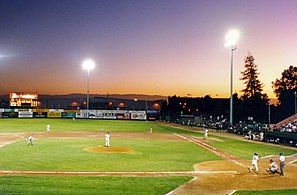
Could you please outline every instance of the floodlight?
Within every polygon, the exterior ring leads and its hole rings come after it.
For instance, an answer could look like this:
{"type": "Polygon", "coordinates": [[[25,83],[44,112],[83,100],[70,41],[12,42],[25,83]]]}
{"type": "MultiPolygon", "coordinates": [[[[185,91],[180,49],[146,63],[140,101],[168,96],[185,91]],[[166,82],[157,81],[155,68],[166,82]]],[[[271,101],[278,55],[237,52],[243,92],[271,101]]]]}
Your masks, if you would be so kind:
{"type": "Polygon", "coordinates": [[[94,69],[95,67],[95,62],[91,59],[88,59],[84,60],[82,65],[83,69],[88,70],[88,71],[94,69]]]}
{"type": "Polygon", "coordinates": [[[225,47],[232,47],[236,46],[239,38],[239,31],[235,29],[232,29],[226,34],[225,39],[225,47]]]}

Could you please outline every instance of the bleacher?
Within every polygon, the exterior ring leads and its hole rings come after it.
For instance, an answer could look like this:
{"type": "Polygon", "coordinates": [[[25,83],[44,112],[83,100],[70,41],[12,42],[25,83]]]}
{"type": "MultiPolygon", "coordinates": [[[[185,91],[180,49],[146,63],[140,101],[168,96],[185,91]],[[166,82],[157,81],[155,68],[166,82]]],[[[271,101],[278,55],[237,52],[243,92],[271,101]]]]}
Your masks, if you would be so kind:
{"type": "Polygon", "coordinates": [[[280,129],[284,126],[290,124],[288,123],[293,123],[295,121],[296,123],[297,119],[297,113],[293,115],[292,116],[287,118],[282,121],[278,122],[280,123],[275,124],[274,129],[280,129]]]}
{"type": "Polygon", "coordinates": [[[266,132],[266,138],[268,142],[282,143],[293,147],[297,147],[297,113],[278,123],[273,127],[273,131],[270,131],[266,132]]]}

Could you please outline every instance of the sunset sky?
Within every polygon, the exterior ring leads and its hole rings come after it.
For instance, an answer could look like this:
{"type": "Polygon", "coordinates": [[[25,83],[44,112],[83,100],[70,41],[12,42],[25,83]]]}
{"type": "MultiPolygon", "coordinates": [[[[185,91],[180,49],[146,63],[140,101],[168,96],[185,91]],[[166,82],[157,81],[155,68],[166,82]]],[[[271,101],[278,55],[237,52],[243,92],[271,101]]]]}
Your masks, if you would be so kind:
{"type": "Polygon", "coordinates": [[[206,0],[167,0],[136,1],[104,0],[0,0],[0,94],[4,94],[10,91],[25,92],[36,92],[44,94],[86,93],[87,72],[82,69],[81,65],[84,58],[91,58],[96,61],[96,67],[90,74],[90,93],[110,94],[114,93],[123,94],[129,93],[185,96],[190,93],[193,97],[208,95],[215,97],[229,97],[230,89],[230,49],[224,47],[224,38],[229,29],[236,28],[241,32],[238,47],[234,54],[234,88],[237,93],[244,87],[239,79],[244,63],[244,57],[250,52],[254,57],[260,73],[259,77],[265,86],[264,90],[270,97],[274,97],[271,86],[271,82],[280,77],[282,71],[292,65],[297,66],[297,0],[291,0],[206,0]]]}

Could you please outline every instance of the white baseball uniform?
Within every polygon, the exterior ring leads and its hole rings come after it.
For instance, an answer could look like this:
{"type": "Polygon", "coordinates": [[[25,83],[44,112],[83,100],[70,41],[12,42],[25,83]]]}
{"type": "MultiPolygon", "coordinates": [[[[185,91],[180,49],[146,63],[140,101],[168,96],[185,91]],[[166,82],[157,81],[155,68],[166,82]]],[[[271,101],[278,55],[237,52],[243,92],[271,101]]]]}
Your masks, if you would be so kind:
{"type": "Polygon", "coordinates": [[[259,160],[259,159],[258,155],[254,155],[252,159],[252,164],[249,169],[250,171],[254,168],[252,167],[255,167],[257,173],[258,171],[258,164],[257,164],[259,160]]]}
{"type": "Polygon", "coordinates": [[[49,132],[51,131],[50,126],[50,124],[47,124],[46,127],[46,131],[49,132]]]}
{"type": "Polygon", "coordinates": [[[34,137],[33,136],[29,136],[28,141],[28,145],[27,143],[28,147],[30,145],[34,145],[33,140],[34,142],[34,137]]]}
{"type": "Polygon", "coordinates": [[[205,129],[204,136],[204,138],[207,138],[208,136],[208,129],[205,129]]]}
{"type": "Polygon", "coordinates": [[[152,128],[149,128],[149,132],[147,133],[152,134],[152,128]]]}
{"type": "Polygon", "coordinates": [[[107,133],[105,135],[105,145],[106,147],[110,147],[110,135],[111,134],[107,133]]]}

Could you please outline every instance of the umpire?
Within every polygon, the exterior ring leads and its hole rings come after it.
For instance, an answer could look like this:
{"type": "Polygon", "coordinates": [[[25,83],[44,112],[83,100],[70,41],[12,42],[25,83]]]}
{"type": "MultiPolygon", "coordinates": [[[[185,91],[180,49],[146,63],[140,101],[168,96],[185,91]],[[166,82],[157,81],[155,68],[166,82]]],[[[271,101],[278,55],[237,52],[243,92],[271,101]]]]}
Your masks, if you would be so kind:
{"type": "Polygon", "coordinates": [[[282,152],[281,154],[280,152],[279,156],[280,166],[280,175],[283,176],[284,176],[284,172],[285,162],[285,157],[282,152]]]}

